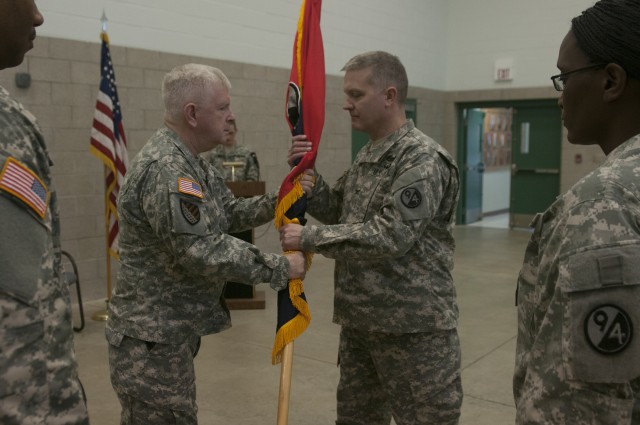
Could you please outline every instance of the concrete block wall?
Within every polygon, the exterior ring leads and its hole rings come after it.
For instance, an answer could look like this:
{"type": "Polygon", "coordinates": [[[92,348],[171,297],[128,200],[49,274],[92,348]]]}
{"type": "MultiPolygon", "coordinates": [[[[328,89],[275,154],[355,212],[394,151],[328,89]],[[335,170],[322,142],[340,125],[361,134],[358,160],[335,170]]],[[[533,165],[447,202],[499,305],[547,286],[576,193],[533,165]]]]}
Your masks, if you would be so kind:
{"type": "MultiPolygon", "coordinates": [[[[19,67],[0,71],[0,83],[38,117],[54,164],[54,183],[60,199],[63,247],[73,255],[78,263],[84,300],[106,298],[107,276],[104,230],[104,180],[102,163],[89,152],[89,140],[99,79],[100,44],[45,37],[38,37],[34,48],[19,67]],[[32,83],[28,89],[17,88],[14,79],[17,72],[31,73],[32,83]]],[[[220,67],[232,81],[232,108],[237,117],[239,129],[239,142],[255,150],[260,162],[262,177],[269,191],[277,189],[288,170],[285,161],[290,142],[289,130],[284,120],[284,100],[289,69],[114,46],[111,49],[131,160],[162,122],[163,109],[160,94],[160,84],[165,73],[174,66],[189,62],[198,62],[220,67]]],[[[447,148],[455,158],[456,150],[455,103],[483,100],[512,100],[557,97],[553,89],[543,88],[446,92],[424,88],[410,87],[408,96],[417,100],[417,124],[420,129],[447,148]]],[[[342,76],[327,76],[326,116],[321,145],[316,166],[331,184],[349,167],[351,160],[351,130],[349,116],[343,109],[342,76]]],[[[569,145],[565,140],[563,144],[563,163],[561,175],[561,190],[565,190],[581,177],[599,164],[604,157],[595,147],[569,145]],[[575,164],[576,154],[582,156],[581,164],[575,164]]],[[[270,222],[256,230],[256,245],[265,251],[280,252],[277,233],[270,222]]],[[[114,286],[118,265],[113,262],[110,270],[114,286]]]]}
{"type": "MultiPolygon", "coordinates": [[[[107,298],[107,272],[104,232],[104,180],[102,163],[89,152],[90,133],[99,81],[100,44],[54,38],[38,37],[34,48],[19,67],[0,71],[0,83],[37,116],[54,164],[53,175],[60,202],[63,248],[73,255],[78,264],[84,300],[107,298]],[[32,79],[31,87],[24,89],[16,87],[14,80],[16,72],[28,72],[32,79]]],[[[232,81],[232,108],[238,119],[240,142],[250,147],[257,153],[261,166],[262,179],[266,181],[267,190],[277,190],[288,170],[286,156],[290,142],[289,130],[284,120],[284,102],[289,69],[253,65],[115,46],[111,47],[130,160],[162,123],[163,108],[160,93],[161,79],[171,67],[190,62],[204,63],[221,68],[232,81]]],[[[327,84],[327,114],[319,165],[329,181],[334,181],[350,162],[350,126],[348,117],[341,109],[341,77],[329,77],[327,84]]],[[[271,230],[269,236],[274,240],[265,244],[278,249],[275,231],[271,230]]],[[[111,264],[112,284],[116,282],[117,264],[111,264]]]]}
{"type": "MultiPolygon", "coordinates": [[[[38,37],[34,48],[19,67],[0,71],[0,83],[37,116],[53,161],[54,182],[60,200],[63,248],[73,255],[78,264],[84,300],[107,298],[107,269],[104,232],[104,180],[102,163],[89,152],[90,133],[99,81],[100,44],[45,37],[38,37]],[[31,87],[24,89],[16,87],[14,80],[16,72],[28,72],[32,79],[31,87]]],[[[137,49],[110,46],[131,160],[162,122],[163,109],[160,94],[161,81],[165,73],[174,66],[189,62],[204,63],[221,68],[232,81],[232,108],[237,117],[240,142],[255,150],[260,162],[262,179],[266,181],[267,190],[277,190],[288,169],[286,157],[290,142],[289,130],[284,120],[284,99],[290,69],[254,65],[137,49]]],[[[334,182],[351,163],[351,129],[348,114],[343,110],[342,77],[327,76],[326,119],[317,166],[328,182],[334,182]]],[[[417,90],[411,94],[419,98],[419,122],[439,129],[438,117],[439,105],[430,98],[433,91],[417,90]]],[[[271,223],[256,230],[256,244],[262,249],[279,253],[278,237],[271,223]]],[[[111,263],[112,285],[116,282],[117,264],[111,263]]]]}

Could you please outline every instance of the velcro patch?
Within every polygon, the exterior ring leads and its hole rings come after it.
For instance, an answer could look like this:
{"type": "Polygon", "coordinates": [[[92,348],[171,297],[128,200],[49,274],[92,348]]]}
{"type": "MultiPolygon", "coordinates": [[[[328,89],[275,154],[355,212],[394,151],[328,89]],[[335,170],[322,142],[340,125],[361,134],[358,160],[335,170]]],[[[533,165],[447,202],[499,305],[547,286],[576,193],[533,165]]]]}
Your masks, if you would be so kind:
{"type": "Polygon", "coordinates": [[[199,198],[203,198],[203,194],[202,187],[197,183],[189,179],[184,178],[180,177],[178,180],[178,188],[179,192],[195,196],[199,198]]]}
{"type": "Polygon", "coordinates": [[[200,220],[201,216],[199,206],[195,204],[181,199],[180,202],[180,208],[183,216],[189,224],[193,225],[197,224],[200,220]]]}
{"type": "Polygon", "coordinates": [[[44,219],[48,206],[50,196],[47,187],[37,175],[27,167],[16,159],[9,157],[6,161],[0,173],[0,190],[3,190],[13,195],[21,200],[41,217],[44,219]]]}

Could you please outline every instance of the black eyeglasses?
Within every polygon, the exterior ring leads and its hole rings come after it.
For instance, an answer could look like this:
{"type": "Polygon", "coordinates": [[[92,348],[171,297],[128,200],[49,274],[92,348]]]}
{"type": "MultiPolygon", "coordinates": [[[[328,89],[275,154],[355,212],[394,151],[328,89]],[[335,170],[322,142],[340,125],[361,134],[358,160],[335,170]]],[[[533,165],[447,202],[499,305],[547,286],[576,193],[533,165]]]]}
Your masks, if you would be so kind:
{"type": "Polygon", "coordinates": [[[598,63],[571,71],[563,73],[550,77],[553,83],[554,87],[557,91],[563,91],[565,88],[565,83],[568,76],[575,73],[587,70],[603,67],[607,65],[606,63],[598,63]]]}

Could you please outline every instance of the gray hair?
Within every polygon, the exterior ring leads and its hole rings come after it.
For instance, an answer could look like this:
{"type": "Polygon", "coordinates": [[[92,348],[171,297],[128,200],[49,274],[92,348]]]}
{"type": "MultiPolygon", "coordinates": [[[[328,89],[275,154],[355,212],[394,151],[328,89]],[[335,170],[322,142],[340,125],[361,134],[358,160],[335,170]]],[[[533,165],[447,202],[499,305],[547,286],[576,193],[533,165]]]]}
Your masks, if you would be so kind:
{"type": "Polygon", "coordinates": [[[231,83],[222,71],[217,68],[200,64],[191,63],[183,65],[174,68],[165,75],[162,85],[162,96],[165,106],[165,110],[172,118],[176,119],[181,113],[182,109],[186,103],[191,102],[199,103],[203,102],[205,94],[213,88],[216,83],[221,83],[226,90],[231,90],[231,83]]]}
{"type": "Polygon", "coordinates": [[[378,88],[383,89],[390,86],[394,86],[397,90],[399,103],[403,104],[406,99],[408,90],[408,80],[405,68],[397,56],[391,54],[383,51],[373,51],[357,55],[349,60],[342,69],[342,71],[347,71],[367,69],[371,68],[371,83],[378,88]]]}

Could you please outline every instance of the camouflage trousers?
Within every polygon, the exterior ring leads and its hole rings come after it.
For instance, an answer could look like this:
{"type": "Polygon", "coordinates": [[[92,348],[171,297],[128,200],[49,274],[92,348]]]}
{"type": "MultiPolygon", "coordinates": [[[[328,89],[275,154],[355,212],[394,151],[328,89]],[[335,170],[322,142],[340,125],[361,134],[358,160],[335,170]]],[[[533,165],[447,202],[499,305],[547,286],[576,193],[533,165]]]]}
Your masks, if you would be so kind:
{"type": "Polygon", "coordinates": [[[166,424],[185,425],[197,425],[197,414],[195,377],[193,360],[199,347],[200,337],[192,336],[188,341],[182,344],[165,344],[148,342],[125,336],[107,328],[107,338],[109,342],[109,356],[111,383],[122,405],[121,425],[162,425],[166,424]]]}
{"type": "MultiPolygon", "coordinates": [[[[85,425],[89,424],[85,394],[77,373],[77,368],[73,349],[71,323],[65,323],[58,327],[47,328],[37,306],[30,305],[9,295],[0,286],[0,425],[7,425],[85,425]]],[[[0,285],[8,282],[0,281],[0,285]]]]}
{"type": "Polygon", "coordinates": [[[339,355],[340,377],[337,393],[337,425],[389,425],[392,415],[397,425],[454,425],[458,423],[463,395],[460,374],[460,346],[456,329],[430,333],[396,334],[363,332],[343,328],[340,336],[339,355]]]}

